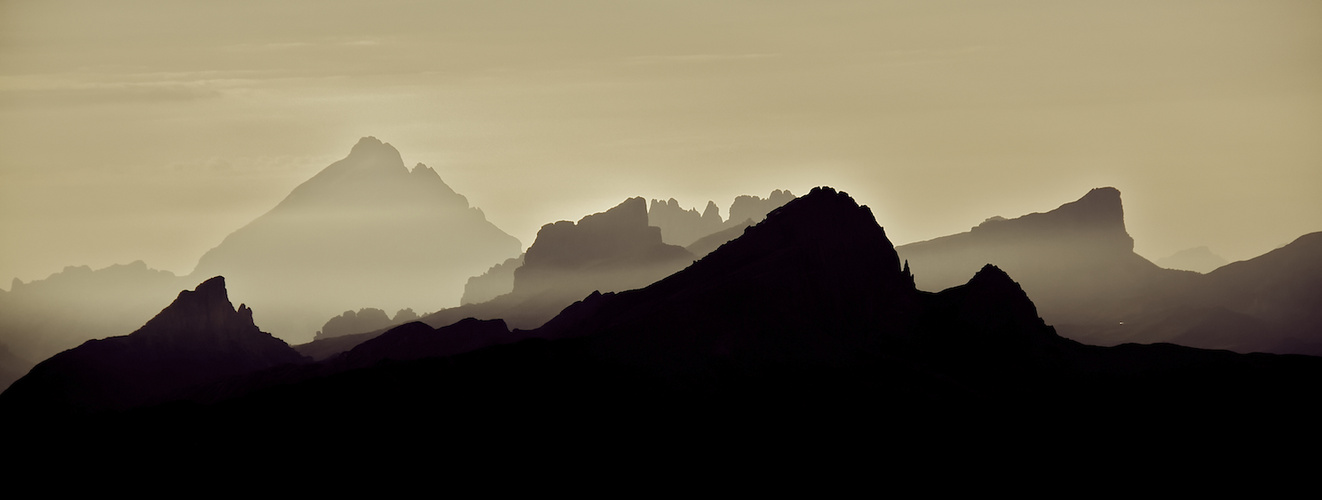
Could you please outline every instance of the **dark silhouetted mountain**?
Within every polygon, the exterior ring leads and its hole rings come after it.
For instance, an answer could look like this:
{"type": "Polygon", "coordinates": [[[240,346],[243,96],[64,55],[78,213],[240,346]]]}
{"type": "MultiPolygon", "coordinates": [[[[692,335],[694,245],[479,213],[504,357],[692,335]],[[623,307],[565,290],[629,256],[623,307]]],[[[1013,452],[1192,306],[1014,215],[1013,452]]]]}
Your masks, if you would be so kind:
{"type": "Polygon", "coordinates": [[[1169,269],[1193,271],[1206,274],[1230,262],[1225,259],[1211,252],[1207,246],[1201,246],[1180,251],[1155,261],[1158,266],[1169,269]]]}
{"type": "Polygon", "coordinates": [[[514,286],[514,271],[524,263],[524,254],[515,258],[511,258],[493,266],[480,276],[470,277],[465,286],[464,294],[461,300],[461,305],[480,303],[488,301],[512,291],[514,286]]]}
{"type": "Polygon", "coordinates": [[[44,279],[26,283],[15,279],[10,291],[0,295],[0,342],[8,345],[15,357],[0,361],[0,370],[26,373],[36,362],[92,339],[122,334],[140,327],[184,286],[184,280],[169,272],[150,269],[141,260],[125,265],[114,265],[94,271],[87,266],[69,267],[44,279]]]}
{"type": "Polygon", "coordinates": [[[677,200],[672,198],[667,201],[652,200],[648,212],[649,224],[660,228],[663,241],[669,244],[680,246],[688,246],[702,237],[720,230],[723,226],[723,221],[719,213],[719,208],[710,200],[705,209],[701,214],[694,208],[686,210],[681,208],[677,200]]]}
{"type": "Polygon", "coordinates": [[[284,342],[258,329],[253,322],[253,312],[243,304],[236,310],[229,301],[223,277],[215,277],[197,286],[195,290],[181,292],[173,302],[139,329],[129,335],[89,341],[41,362],[0,396],[0,412],[61,415],[121,410],[167,400],[179,390],[286,363],[298,363],[306,360],[284,342]]]}
{"type": "Polygon", "coordinates": [[[224,274],[230,278],[235,293],[245,296],[258,312],[260,322],[273,333],[288,339],[309,339],[325,320],[341,311],[365,307],[432,309],[448,304],[459,304],[465,279],[483,272],[491,263],[519,255],[521,244],[486,220],[484,214],[445,184],[434,170],[420,164],[409,171],[395,148],[369,136],[359,141],[347,157],[332,164],[296,188],[273,209],[232,234],[202,257],[193,276],[224,274]]]}
{"type": "Polygon", "coordinates": [[[1322,354],[1322,327],[1313,311],[1319,310],[1316,290],[1322,286],[1322,276],[1315,264],[1322,250],[1310,248],[1306,237],[1276,252],[1203,275],[1158,267],[1132,251],[1133,241],[1125,230],[1119,192],[1112,188],[1098,188],[1077,201],[1046,213],[1037,213],[1010,220],[995,217],[965,233],[897,247],[899,252],[912,266],[919,287],[936,290],[955,284],[960,276],[990,261],[1015,276],[1034,299],[1043,317],[1065,336],[1088,344],[1115,345],[1128,342],[1147,343],[1172,342],[1194,347],[1251,352],[1322,354]]]}

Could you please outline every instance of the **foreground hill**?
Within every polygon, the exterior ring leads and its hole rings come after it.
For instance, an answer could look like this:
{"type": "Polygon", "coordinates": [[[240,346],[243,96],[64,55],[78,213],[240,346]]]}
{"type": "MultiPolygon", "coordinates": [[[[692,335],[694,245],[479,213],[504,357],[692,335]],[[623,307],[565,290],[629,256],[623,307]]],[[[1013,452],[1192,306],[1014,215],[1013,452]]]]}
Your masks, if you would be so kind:
{"type": "Polygon", "coordinates": [[[1161,268],[1133,252],[1133,241],[1125,229],[1119,190],[1099,187],[1078,200],[1048,212],[1030,214],[1014,219],[992,218],[968,232],[901,246],[896,250],[912,265],[919,287],[934,290],[958,284],[962,277],[990,261],[1019,280],[1038,306],[1044,318],[1067,337],[1091,344],[1112,345],[1128,342],[1148,343],[1171,342],[1194,347],[1252,352],[1322,354],[1322,321],[1317,312],[1322,304],[1322,251],[1315,235],[1306,235],[1288,246],[1255,259],[1225,266],[1205,275],[1161,268]]]}

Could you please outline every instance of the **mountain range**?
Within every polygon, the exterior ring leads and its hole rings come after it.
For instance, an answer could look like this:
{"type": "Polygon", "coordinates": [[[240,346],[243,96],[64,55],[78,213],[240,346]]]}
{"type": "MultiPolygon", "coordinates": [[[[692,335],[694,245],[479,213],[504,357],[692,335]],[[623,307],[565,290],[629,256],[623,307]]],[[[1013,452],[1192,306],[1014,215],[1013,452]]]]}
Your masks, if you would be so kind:
{"type": "Polygon", "coordinates": [[[126,337],[90,342],[45,362],[0,397],[0,414],[11,419],[37,413],[44,424],[76,422],[79,434],[129,436],[136,441],[198,435],[200,429],[224,429],[224,436],[265,442],[284,434],[269,425],[274,415],[320,437],[351,429],[371,430],[375,440],[505,449],[551,440],[556,446],[589,445],[624,439],[636,446],[673,440],[748,440],[770,446],[800,446],[826,438],[830,448],[883,445],[949,446],[970,435],[1010,432],[1017,440],[1055,440],[1070,431],[1105,425],[1148,429],[1195,418],[1200,426],[1272,422],[1277,432],[1303,432],[1320,411],[1308,396],[1322,380],[1322,357],[1217,352],[1167,344],[1096,347],[1063,338],[1040,317],[1026,290],[1001,268],[985,263],[962,284],[937,292],[924,292],[869,210],[841,192],[820,187],[772,212],[764,221],[687,267],[643,288],[615,293],[590,293],[537,329],[512,331],[503,320],[466,319],[438,328],[419,322],[399,326],[332,358],[312,363],[255,328],[245,307],[233,310],[217,277],[184,294],[142,329],[126,337]],[[172,385],[121,400],[114,387],[152,387],[142,380],[170,380],[172,385]],[[215,363],[174,363],[215,351],[215,363]],[[217,380],[214,374],[245,365],[248,373],[217,380]],[[180,390],[174,380],[195,384],[180,390]]]}
{"type": "Polygon", "coordinates": [[[258,426],[265,414],[325,423],[327,415],[379,424],[404,414],[484,429],[523,425],[511,416],[557,409],[539,422],[581,431],[634,428],[635,423],[602,424],[593,416],[620,408],[651,426],[669,416],[696,427],[692,414],[712,412],[786,425],[794,417],[825,426],[824,415],[852,414],[851,426],[895,420],[898,408],[924,408],[922,414],[998,409],[1014,413],[1055,408],[1112,415],[1154,408],[1171,412],[1247,407],[1312,416],[1305,395],[1319,383],[1317,358],[1243,353],[1322,354],[1322,233],[1310,233],[1265,255],[1202,273],[1163,268],[1134,253],[1118,189],[1102,187],[1056,209],[1011,219],[993,217],[965,233],[895,247],[867,208],[829,187],[796,198],[787,191],[736,198],[727,221],[711,201],[702,213],[669,201],[630,198],[604,212],[544,225],[527,253],[423,165],[407,170],[395,148],[370,137],[202,258],[193,275],[181,277],[136,263],[97,270],[78,266],[0,294],[0,375],[26,375],[0,396],[2,420],[52,421],[145,428],[237,417],[237,430],[258,426]],[[318,337],[291,347],[268,324],[318,337]],[[237,310],[227,298],[245,299],[237,310]]]}

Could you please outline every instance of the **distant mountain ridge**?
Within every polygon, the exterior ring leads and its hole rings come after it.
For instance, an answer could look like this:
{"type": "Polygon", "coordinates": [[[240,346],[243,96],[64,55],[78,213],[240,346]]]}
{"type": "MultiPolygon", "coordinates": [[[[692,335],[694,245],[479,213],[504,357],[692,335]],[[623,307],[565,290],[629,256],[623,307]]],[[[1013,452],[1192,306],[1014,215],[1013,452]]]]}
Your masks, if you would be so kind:
{"type": "Polygon", "coordinates": [[[1035,300],[1044,318],[1066,337],[1096,345],[1169,342],[1196,347],[1251,352],[1322,354],[1322,318],[1314,313],[1322,302],[1322,270],[1314,263],[1322,259],[1322,248],[1315,248],[1310,234],[1279,250],[1251,260],[1224,266],[1205,275],[1161,268],[1133,252],[1133,240],[1125,230],[1119,190],[1098,187],[1080,199],[1049,212],[1029,214],[1015,219],[992,218],[968,232],[900,246],[897,251],[911,264],[919,287],[936,290],[954,284],[960,275],[990,261],[1015,276],[1035,300]]]}
{"type": "Polygon", "coordinates": [[[1215,254],[1206,246],[1201,246],[1183,250],[1155,261],[1157,265],[1164,268],[1193,271],[1205,274],[1229,263],[1225,258],[1215,254]]]}

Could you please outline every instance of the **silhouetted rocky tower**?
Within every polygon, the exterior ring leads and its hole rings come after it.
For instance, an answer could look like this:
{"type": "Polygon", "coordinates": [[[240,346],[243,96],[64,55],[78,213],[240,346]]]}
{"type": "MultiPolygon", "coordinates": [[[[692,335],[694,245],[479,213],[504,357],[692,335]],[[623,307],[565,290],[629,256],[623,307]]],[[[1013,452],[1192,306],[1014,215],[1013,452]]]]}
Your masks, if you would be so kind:
{"type": "Polygon", "coordinates": [[[523,265],[515,270],[514,294],[534,295],[550,289],[565,291],[581,296],[594,290],[625,290],[642,287],[692,262],[692,255],[681,247],[664,244],[659,228],[649,225],[645,199],[639,197],[629,199],[608,211],[586,216],[577,223],[564,221],[544,225],[539,231],[536,240],[526,253],[523,265]]]}
{"type": "Polygon", "coordinates": [[[326,319],[347,310],[370,306],[390,310],[400,308],[430,310],[459,303],[465,279],[483,272],[492,263],[519,255],[521,243],[488,222],[480,210],[469,206],[467,199],[451,190],[433,169],[420,164],[409,170],[394,147],[369,136],[357,142],[347,157],[332,164],[294,190],[272,210],[232,234],[202,257],[193,276],[219,274],[228,275],[232,287],[259,311],[259,322],[276,334],[290,339],[309,340],[326,319]]]}
{"type": "Polygon", "coordinates": [[[3,394],[0,408],[21,408],[22,412],[59,414],[123,409],[159,401],[181,389],[282,364],[305,360],[286,343],[258,329],[254,323],[252,311],[243,304],[236,310],[229,301],[223,277],[215,277],[201,284],[193,291],[184,291],[167,307],[138,330],[129,335],[89,341],[75,348],[56,355],[38,365],[3,394]]]}

